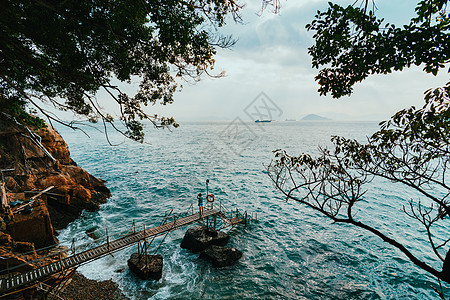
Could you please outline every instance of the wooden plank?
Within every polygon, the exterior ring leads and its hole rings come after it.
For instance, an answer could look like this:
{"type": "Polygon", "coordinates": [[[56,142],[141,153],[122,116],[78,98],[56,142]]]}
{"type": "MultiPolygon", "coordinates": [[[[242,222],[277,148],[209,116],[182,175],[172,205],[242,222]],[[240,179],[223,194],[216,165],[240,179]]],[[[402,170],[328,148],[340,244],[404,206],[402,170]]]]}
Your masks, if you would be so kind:
{"type": "Polygon", "coordinates": [[[45,276],[47,272],[45,271],[45,267],[47,266],[44,266],[40,268],[42,275],[43,276],[45,276]]]}
{"type": "Polygon", "coordinates": [[[66,263],[66,267],[70,267],[73,266],[72,259],[72,257],[70,257],[64,260],[66,263]]]}
{"type": "MultiPolygon", "coordinates": [[[[0,281],[0,290],[3,291],[8,290],[24,283],[34,281],[39,278],[46,277],[53,273],[63,269],[73,267],[90,260],[96,259],[108,253],[116,251],[136,243],[146,238],[149,239],[160,235],[183,226],[200,220],[201,218],[199,212],[191,215],[154,227],[134,233],[110,242],[108,248],[108,244],[104,244],[86,251],[71,256],[59,262],[46,265],[42,267],[26,273],[22,276],[18,276],[0,281]]],[[[230,220],[220,211],[216,209],[208,209],[204,211],[203,218],[217,214],[226,222],[242,222],[242,220],[238,218],[230,220]]],[[[46,192],[52,188],[48,188],[40,193],[41,194],[46,192]]],[[[39,194],[33,197],[33,199],[37,198],[39,194]]]]}
{"type": "Polygon", "coordinates": [[[34,196],[31,197],[30,200],[33,200],[40,196],[46,192],[54,188],[54,186],[51,186],[47,188],[40,192],[34,196]]]}

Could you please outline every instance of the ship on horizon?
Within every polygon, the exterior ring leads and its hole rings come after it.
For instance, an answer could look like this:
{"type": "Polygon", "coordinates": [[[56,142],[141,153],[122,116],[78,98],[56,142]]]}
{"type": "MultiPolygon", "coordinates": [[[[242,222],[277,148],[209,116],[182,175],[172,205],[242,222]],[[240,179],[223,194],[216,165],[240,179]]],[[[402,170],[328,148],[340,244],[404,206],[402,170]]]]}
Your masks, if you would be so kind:
{"type": "Polygon", "coordinates": [[[260,119],[254,121],[257,123],[269,123],[273,121],[271,120],[258,120],[260,119]]]}

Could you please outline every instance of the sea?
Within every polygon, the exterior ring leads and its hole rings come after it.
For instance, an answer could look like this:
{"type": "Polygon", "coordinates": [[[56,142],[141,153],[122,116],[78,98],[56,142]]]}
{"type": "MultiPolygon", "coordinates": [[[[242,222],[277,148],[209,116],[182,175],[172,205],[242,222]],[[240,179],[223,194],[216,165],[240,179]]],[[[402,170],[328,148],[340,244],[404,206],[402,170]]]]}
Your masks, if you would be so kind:
{"type": "MultiPolygon", "coordinates": [[[[232,267],[216,268],[189,251],[179,247],[188,225],[154,240],[148,249],[150,253],[162,254],[164,260],[162,278],[157,281],[142,281],[128,270],[127,261],[131,254],[137,251],[137,246],[130,247],[79,267],[78,271],[90,279],[101,280],[112,279],[130,299],[440,299],[434,288],[440,288],[437,280],[411,263],[406,256],[369,232],[345,224],[333,224],[329,219],[294,201],[287,201],[274,186],[268,175],[267,168],[274,156],[273,150],[282,149],[293,155],[304,153],[319,154],[319,147],[331,147],[330,137],[337,135],[363,141],[379,128],[376,122],[305,121],[297,122],[279,121],[268,123],[247,122],[238,118],[232,121],[200,122],[182,122],[179,128],[170,130],[153,128],[149,123],[145,128],[146,138],[144,143],[132,142],[110,128],[105,135],[102,123],[82,127],[84,132],[58,126],[58,130],[69,145],[72,158],[94,176],[104,179],[113,196],[96,212],[83,212],[81,217],[59,232],[58,240],[63,244],[78,251],[91,247],[107,235],[112,239],[132,230],[158,226],[170,214],[182,213],[197,205],[196,194],[206,192],[206,180],[209,180],[208,191],[214,194],[216,203],[220,202],[229,209],[238,209],[256,217],[250,224],[224,229],[230,236],[229,246],[242,250],[244,256],[232,267]]],[[[424,229],[401,210],[407,201],[419,196],[404,186],[381,180],[374,180],[368,187],[355,219],[369,223],[408,246],[417,256],[439,269],[443,266],[435,260],[427,242],[424,229]]],[[[437,231],[448,238],[449,228],[440,227],[437,231]]],[[[446,296],[450,296],[450,285],[442,284],[446,296]]]]}

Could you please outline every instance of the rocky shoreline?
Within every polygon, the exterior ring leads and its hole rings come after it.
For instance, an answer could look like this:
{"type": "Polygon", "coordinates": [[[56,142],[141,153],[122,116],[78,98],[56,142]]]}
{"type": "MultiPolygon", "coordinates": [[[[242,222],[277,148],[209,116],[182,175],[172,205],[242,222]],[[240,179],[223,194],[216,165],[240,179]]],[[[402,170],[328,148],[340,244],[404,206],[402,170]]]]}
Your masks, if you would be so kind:
{"type": "MultiPolygon", "coordinates": [[[[57,246],[57,230],[62,229],[79,217],[83,210],[96,210],[112,195],[103,181],[93,176],[76,164],[72,159],[67,145],[61,136],[52,127],[42,128],[27,127],[2,114],[0,120],[0,198],[1,202],[0,213],[0,276],[13,266],[20,266],[14,272],[22,272],[35,268],[39,263],[28,263],[38,258],[46,257],[43,263],[58,259],[61,254],[53,257],[52,252],[60,252],[62,248],[57,246]],[[39,249],[46,247],[52,250],[39,251],[39,249]]],[[[118,290],[117,285],[110,281],[96,283],[75,272],[64,293],[68,293],[64,299],[126,299],[118,290]]],[[[32,293],[31,299],[35,298],[36,294],[32,293]]]]}
{"type": "Polygon", "coordinates": [[[97,281],[88,279],[81,274],[77,272],[75,272],[70,281],[64,289],[56,293],[56,296],[51,294],[46,295],[42,293],[40,296],[46,296],[48,300],[54,300],[67,299],[76,300],[99,299],[120,300],[124,300],[128,299],[120,290],[117,284],[112,281],[113,280],[97,281]]]}

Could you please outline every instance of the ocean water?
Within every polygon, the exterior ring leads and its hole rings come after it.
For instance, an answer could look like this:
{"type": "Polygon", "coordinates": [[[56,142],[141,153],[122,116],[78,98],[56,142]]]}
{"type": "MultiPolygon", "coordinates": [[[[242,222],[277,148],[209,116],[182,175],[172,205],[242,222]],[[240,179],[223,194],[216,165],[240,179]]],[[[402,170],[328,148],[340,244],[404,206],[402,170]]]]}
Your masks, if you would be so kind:
{"type": "MultiPolygon", "coordinates": [[[[181,212],[196,204],[195,195],[199,192],[205,192],[205,180],[210,179],[209,190],[227,207],[257,213],[258,220],[246,227],[240,225],[227,232],[231,235],[230,245],[239,249],[245,254],[234,266],[217,269],[198,259],[198,255],[178,247],[187,228],[176,229],[164,238],[157,238],[149,249],[164,256],[163,277],[158,281],[140,281],[127,269],[127,260],[132,253],[137,251],[137,245],[80,267],[79,271],[89,278],[98,280],[113,279],[130,299],[439,299],[431,286],[439,286],[433,277],[416,267],[401,253],[372,235],[347,225],[335,224],[298,203],[286,201],[274,187],[267,174],[266,167],[273,157],[272,151],[281,148],[294,155],[304,152],[316,153],[319,145],[330,146],[330,136],[337,135],[363,140],[378,128],[375,122],[274,122],[265,124],[225,122],[183,123],[181,127],[172,131],[148,128],[146,143],[141,144],[126,140],[116,132],[109,130],[109,138],[116,146],[111,147],[97,127],[85,127],[88,138],[80,132],[57,127],[69,145],[73,159],[92,174],[107,181],[113,197],[96,212],[84,212],[80,218],[61,231],[58,237],[61,243],[70,246],[73,239],[78,247],[93,240],[85,234],[87,230],[96,229],[98,235],[104,235],[107,229],[110,234],[130,229],[134,220],[136,226],[157,226],[171,209],[181,212]]],[[[406,188],[379,180],[373,183],[359,212],[357,217],[372,224],[408,245],[423,259],[431,257],[422,228],[400,211],[404,200],[417,196],[406,188]]],[[[448,235],[449,228],[439,228],[441,234],[448,235]]],[[[444,285],[448,296],[450,290],[448,285],[444,285]]]]}

